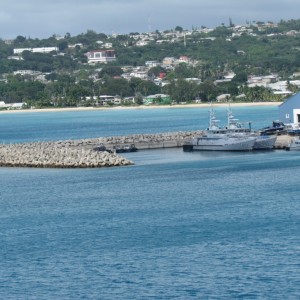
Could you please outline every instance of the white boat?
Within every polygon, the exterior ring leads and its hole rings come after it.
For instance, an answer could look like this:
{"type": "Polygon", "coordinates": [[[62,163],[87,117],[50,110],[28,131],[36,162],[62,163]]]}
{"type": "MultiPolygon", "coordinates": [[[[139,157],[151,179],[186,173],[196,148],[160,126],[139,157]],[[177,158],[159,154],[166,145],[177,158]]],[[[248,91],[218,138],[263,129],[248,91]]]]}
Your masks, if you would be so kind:
{"type": "Polygon", "coordinates": [[[206,132],[202,135],[194,138],[189,142],[183,145],[183,150],[186,151],[241,151],[248,151],[252,150],[255,142],[256,138],[248,135],[244,135],[240,134],[237,135],[230,133],[225,129],[219,128],[218,123],[220,121],[215,118],[214,112],[211,108],[210,113],[210,118],[209,127],[206,132]]]}
{"type": "Polygon", "coordinates": [[[292,140],[288,145],[286,148],[286,150],[291,151],[297,150],[298,152],[300,149],[300,141],[299,137],[293,139],[292,140]]]}
{"type": "Polygon", "coordinates": [[[269,136],[258,135],[257,137],[256,135],[256,140],[254,146],[253,145],[253,150],[263,150],[274,149],[274,146],[277,139],[277,136],[273,135],[269,136]]]}
{"type": "Polygon", "coordinates": [[[192,150],[199,151],[203,151],[207,150],[212,151],[252,151],[255,141],[255,137],[235,137],[225,134],[214,134],[208,133],[206,134],[192,139],[192,150]]]}
{"type": "Polygon", "coordinates": [[[257,138],[256,139],[253,147],[253,151],[254,150],[273,149],[276,141],[277,137],[276,135],[261,135],[251,130],[251,124],[252,123],[248,122],[249,126],[249,128],[245,128],[242,123],[240,123],[238,119],[235,119],[230,108],[227,111],[227,126],[226,128],[228,133],[231,133],[237,135],[245,135],[253,137],[257,138]]]}

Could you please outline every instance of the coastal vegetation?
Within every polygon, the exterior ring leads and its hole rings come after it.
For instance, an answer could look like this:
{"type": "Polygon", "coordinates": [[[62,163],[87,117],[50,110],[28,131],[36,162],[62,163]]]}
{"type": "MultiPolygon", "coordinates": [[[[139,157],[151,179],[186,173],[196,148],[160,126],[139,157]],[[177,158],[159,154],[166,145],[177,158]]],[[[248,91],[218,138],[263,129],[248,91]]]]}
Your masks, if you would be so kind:
{"type": "MultiPolygon", "coordinates": [[[[277,24],[270,22],[252,22],[242,26],[235,26],[231,20],[229,26],[222,25],[213,29],[203,27],[185,31],[180,25],[171,30],[142,33],[135,32],[124,35],[108,35],[90,30],[74,37],[67,32],[64,37],[52,36],[47,39],[35,39],[18,35],[14,40],[0,40],[0,101],[7,103],[23,103],[28,107],[68,107],[104,105],[98,100],[102,95],[118,96],[124,105],[140,105],[146,96],[157,94],[168,94],[174,103],[190,102],[198,100],[204,102],[215,101],[219,95],[228,95],[226,100],[248,102],[259,101],[280,101],[287,97],[288,93],[275,93],[265,84],[249,85],[249,77],[275,75],[278,80],[286,81],[288,92],[293,93],[299,90],[299,86],[291,81],[300,78],[300,20],[281,21],[277,24]],[[106,63],[89,64],[86,52],[96,49],[110,49],[115,49],[116,60],[106,63]],[[24,50],[19,55],[14,55],[14,49],[31,49],[35,47],[57,47],[58,51],[47,53],[35,53],[29,50],[24,50]],[[162,63],[166,57],[189,58],[173,64],[162,63]],[[138,70],[144,71],[144,78],[138,75],[124,76],[138,70]],[[157,62],[157,64],[146,68],[145,63],[151,61],[157,62]],[[225,76],[233,73],[229,79],[225,76]],[[129,101],[128,97],[134,99],[129,101]]],[[[168,104],[162,97],[157,97],[155,104],[168,104]]]]}

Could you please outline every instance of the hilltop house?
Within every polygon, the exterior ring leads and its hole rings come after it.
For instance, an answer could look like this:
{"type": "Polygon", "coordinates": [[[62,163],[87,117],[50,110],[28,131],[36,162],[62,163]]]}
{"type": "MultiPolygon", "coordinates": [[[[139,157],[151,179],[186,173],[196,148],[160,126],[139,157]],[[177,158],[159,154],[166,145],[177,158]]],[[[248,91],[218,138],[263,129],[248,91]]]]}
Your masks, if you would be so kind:
{"type": "Polygon", "coordinates": [[[101,63],[105,63],[113,61],[117,60],[116,59],[115,51],[113,50],[95,50],[85,53],[86,57],[87,56],[89,65],[90,64],[101,63]]]}
{"type": "Polygon", "coordinates": [[[54,52],[58,52],[58,47],[40,47],[38,48],[17,48],[13,49],[13,53],[19,55],[23,53],[21,52],[28,51],[29,51],[33,53],[50,53],[54,51],[54,52]]]}
{"type": "Polygon", "coordinates": [[[291,123],[296,124],[300,123],[300,93],[297,93],[287,99],[283,103],[279,105],[279,119],[284,123],[291,123]]]}

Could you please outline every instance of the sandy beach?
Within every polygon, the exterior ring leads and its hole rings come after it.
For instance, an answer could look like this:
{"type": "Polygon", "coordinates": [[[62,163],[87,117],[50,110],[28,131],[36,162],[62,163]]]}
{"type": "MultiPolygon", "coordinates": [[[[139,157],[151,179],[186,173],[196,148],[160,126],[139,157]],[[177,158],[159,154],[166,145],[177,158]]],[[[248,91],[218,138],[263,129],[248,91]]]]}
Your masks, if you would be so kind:
{"type": "MultiPolygon", "coordinates": [[[[33,109],[26,109],[8,110],[4,110],[0,111],[0,114],[15,113],[29,113],[50,112],[54,112],[75,111],[110,110],[115,110],[138,109],[145,109],[180,108],[206,108],[212,105],[209,103],[201,103],[197,104],[187,104],[165,105],[154,105],[126,106],[104,107],[84,107],[62,108],[55,108],[33,109]]],[[[249,103],[245,102],[246,103],[230,103],[230,107],[253,106],[279,106],[282,102],[253,102],[249,103]]],[[[212,107],[228,107],[229,103],[214,103],[212,107]]]]}

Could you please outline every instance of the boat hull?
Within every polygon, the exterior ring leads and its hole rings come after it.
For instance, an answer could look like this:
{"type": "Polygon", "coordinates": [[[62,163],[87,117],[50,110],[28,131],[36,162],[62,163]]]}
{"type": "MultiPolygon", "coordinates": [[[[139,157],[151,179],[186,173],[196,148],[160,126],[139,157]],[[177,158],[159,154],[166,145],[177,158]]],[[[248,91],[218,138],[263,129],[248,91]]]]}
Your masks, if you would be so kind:
{"type": "MultiPolygon", "coordinates": [[[[194,147],[191,149],[194,151],[251,151],[253,148],[256,139],[254,138],[231,138],[225,137],[221,138],[201,137],[198,138],[193,140],[194,141],[190,144],[194,147]]],[[[191,148],[186,145],[185,149],[189,149],[191,148]]]]}
{"type": "Polygon", "coordinates": [[[253,150],[258,150],[273,149],[277,138],[277,136],[258,136],[256,139],[255,144],[254,142],[253,150]]]}
{"type": "Polygon", "coordinates": [[[294,139],[286,148],[287,151],[300,151],[300,139],[294,139]]]}

